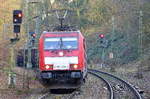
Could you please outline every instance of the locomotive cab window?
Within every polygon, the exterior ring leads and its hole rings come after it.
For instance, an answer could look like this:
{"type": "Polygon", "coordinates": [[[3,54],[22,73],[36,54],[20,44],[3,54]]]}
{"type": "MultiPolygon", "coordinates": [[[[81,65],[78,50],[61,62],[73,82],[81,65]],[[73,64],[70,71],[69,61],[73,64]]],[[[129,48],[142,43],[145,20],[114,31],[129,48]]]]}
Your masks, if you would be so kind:
{"type": "Polygon", "coordinates": [[[78,42],[77,37],[59,37],[57,38],[45,38],[44,44],[44,48],[45,50],[49,50],[64,49],[77,49],[78,47],[78,42]]]}

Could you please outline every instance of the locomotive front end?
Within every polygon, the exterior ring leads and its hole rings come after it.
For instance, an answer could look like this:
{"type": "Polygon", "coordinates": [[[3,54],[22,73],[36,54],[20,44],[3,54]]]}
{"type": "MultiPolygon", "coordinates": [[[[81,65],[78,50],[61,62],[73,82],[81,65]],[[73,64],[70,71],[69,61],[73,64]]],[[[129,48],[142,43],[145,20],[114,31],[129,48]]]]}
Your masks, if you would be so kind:
{"type": "Polygon", "coordinates": [[[52,89],[65,88],[75,88],[79,87],[83,83],[85,75],[86,68],[85,65],[85,53],[83,37],[79,33],[75,32],[71,33],[60,33],[56,32],[58,33],[51,33],[43,34],[43,35],[40,39],[39,53],[40,73],[40,77],[42,81],[42,83],[52,89]]]}

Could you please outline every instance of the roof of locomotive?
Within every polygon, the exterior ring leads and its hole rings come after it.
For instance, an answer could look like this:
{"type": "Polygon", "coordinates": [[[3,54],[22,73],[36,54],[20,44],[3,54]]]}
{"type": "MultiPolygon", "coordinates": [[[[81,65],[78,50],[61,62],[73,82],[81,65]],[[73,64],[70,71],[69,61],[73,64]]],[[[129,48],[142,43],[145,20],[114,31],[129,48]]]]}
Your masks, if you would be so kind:
{"type": "Polygon", "coordinates": [[[39,40],[43,40],[43,38],[48,37],[62,36],[66,36],[64,37],[71,36],[78,36],[82,38],[83,40],[84,38],[84,37],[80,31],[43,31],[42,35],[41,35],[39,40]]]}
{"type": "Polygon", "coordinates": [[[43,37],[47,36],[47,37],[51,35],[52,36],[56,35],[55,36],[57,35],[57,37],[60,33],[60,35],[69,36],[73,35],[71,36],[75,35],[73,36],[77,35],[83,38],[84,38],[84,37],[80,31],[79,30],[77,31],[43,31],[42,35],[41,36],[41,37],[45,36],[43,37]]]}
{"type": "Polygon", "coordinates": [[[79,30],[77,31],[49,31],[51,32],[47,31],[43,31],[43,34],[49,34],[49,33],[53,34],[57,34],[66,33],[64,34],[71,33],[81,33],[79,30]]]}

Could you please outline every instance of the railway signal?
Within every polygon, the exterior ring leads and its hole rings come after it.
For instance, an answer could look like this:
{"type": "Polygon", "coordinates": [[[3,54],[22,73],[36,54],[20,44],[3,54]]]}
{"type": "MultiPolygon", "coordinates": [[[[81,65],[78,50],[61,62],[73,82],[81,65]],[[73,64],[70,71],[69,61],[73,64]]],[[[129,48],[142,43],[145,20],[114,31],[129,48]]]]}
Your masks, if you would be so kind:
{"type": "Polygon", "coordinates": [[[108,46],[108,40],[106,39],[104,34],[101,34],[99,35],[100,39],[100,46],[104,48],[107,48],[108,46]]]}
{"type": "Polygon", "coordinates": [[[29,32],[29,35],[30,33],[32,43],[34,44],[36,37],[36,33],[34,32],[29,32]]]}
{"type": "Polygon", "coordinates": [[[36,37],[36,34],[35,33],[31,35],[33,39],[34,38],[36,37]]]}
{"type": "Polygon", "coordinates": [[[101,34],[99,35],[100,39],[100,43],[103,43],[104,41],[104,34],[101,34]]]}
{"type": "Polygon", "coordinates": [[[22,22],[22,16],[23,18],[22,10],[13,10],[13,24],[21,24],[22,22]]]}
{"type": "Polygon", "coordinates": [[[13,28],[14,32],[15,33],[20,33],[20,27],[22,26],[18,25],[14,25],[14,30],[13,28]]]}
{"type": "Polygon", "coordinates": [[[29,33],[33,39],[34,38],[36,37],[36,33],[34,32],[29,32],[29,33]]]}

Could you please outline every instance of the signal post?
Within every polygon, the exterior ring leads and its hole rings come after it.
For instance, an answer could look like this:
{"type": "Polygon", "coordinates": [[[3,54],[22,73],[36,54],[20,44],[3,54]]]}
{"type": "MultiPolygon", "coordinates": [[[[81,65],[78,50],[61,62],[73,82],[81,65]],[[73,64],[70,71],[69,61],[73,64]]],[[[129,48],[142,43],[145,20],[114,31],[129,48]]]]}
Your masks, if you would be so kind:
{"type": "Polygon", "coordinates": [[[104,34],[100,34],[99,36],[100,40],[100,47],[102,48],[102,52],[101,59],[102,60],[101,67],[105,66],[104,65],[105,54],[105,50],[108,46],[108,40],[106,39],[104,34]]]}
{"type": "Polygon", "coordinates": [[[15,61],[14,54],[14,48],[17,41],[19,41],[19,35],[18,35],[20,32],[21,25],[22,21],[23,13],[22,15],[22,10],[13,10],[13,31],[15,34],[15,38],[11,38],[10,41],[11,42],[10,51],[11,55],[10,60],[11,66],[9,71],[8,80],[8,87],[11,88],[15,88],[16,82],[16,75],[17,74],[13,73],[12,69],[16,66],[15,65],[14,59],[15,61]]]}

